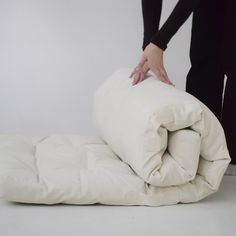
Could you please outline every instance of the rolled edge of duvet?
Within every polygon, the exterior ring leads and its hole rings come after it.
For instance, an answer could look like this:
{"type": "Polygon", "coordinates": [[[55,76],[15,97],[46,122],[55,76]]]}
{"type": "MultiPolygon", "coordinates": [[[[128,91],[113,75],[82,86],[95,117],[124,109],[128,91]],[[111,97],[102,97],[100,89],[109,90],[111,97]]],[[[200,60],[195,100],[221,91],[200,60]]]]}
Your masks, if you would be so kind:
{"type": "Polygon", "coordinates": [[[93,103],[93,123],[98,134],[121,159],[128,164],[143,180],[149,184],[152,191],[156,191],[154,187],[163,187],[178,186],[181,190],[183,197],[183,202],[191,201],[188,192],[191,191],[198,195],[197,198],[200,199],[218,190],[219,185],[226,169],[230,161],[229,153],[227,148],[225,136],[222,126],[211,110],[195,97],[188,93],[166,84],[157,79],[152,73],[148,73],[148,78],[137,85],[132,86],[132,80],[129,76],[131,72],[131,68],[121,68],[108,77],[95,93],[93,103]]]}

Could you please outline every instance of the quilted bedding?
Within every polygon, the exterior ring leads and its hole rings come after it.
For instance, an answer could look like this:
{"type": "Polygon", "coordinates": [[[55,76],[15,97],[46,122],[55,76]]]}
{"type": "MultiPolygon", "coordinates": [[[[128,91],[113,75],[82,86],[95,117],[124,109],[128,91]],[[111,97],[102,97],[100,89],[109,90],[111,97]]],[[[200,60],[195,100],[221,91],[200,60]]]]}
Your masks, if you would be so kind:
{"type": "Polygon", "coordinates": [[[113,73],[97,90],[94,95],[93,106],[93,123],[97,132],[96,136],[72,135],[60,135],[56,134],[43,137],[34,137],[16,134],[0,134],[0,197],[9,201],[43,204],[90,204],[99,203],[109,205],[139,205],[156,206],[196,202],[216,192],[220,185],[222,178],[230,160],[223,129],[220,123],[211,111],[201,102],[196,98],[188,93],[161,82],[151,72],[147,73],[149,78],[133,87],[129,77],[131,68],[121,68],[113,73]]]}

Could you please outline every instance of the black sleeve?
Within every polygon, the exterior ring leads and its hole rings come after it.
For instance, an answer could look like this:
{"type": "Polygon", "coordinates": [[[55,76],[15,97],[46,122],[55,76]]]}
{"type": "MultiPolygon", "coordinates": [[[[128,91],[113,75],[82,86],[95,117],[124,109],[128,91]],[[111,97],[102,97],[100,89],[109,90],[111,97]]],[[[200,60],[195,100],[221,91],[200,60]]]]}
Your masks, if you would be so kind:
{"type": "MultiPolygon", "coordinates": [[[[167,48],[167,45],[170,40],[178,30],[188,18],[190,16],[199,0],[179,0],[172,12],[166,21],[163,25],[160,30],[155,32],[150,39],[150,42],[154,43],[156,45],[164,50],[167,48]]],[[[150,0],[145,0],[148,1],[150,0]]]]}
{"type": "Polygon", "coordinates": [[[144,28],[143,35],[143,42],[142,49],[144,50],[145,48],[150,42],[151,37],[158,31],[160,21],[162,5],[162,0],[142,0],[142,5],[143,25],[143,30],[144,28]]]}

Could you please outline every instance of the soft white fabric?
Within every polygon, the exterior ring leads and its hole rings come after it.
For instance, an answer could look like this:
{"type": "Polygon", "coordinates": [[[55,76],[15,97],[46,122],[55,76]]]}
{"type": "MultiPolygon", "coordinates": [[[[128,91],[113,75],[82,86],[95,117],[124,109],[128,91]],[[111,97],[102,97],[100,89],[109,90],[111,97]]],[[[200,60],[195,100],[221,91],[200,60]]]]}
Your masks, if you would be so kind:
{"type": "Polygon", "coordinates": [[[217,191],[230,160],[223,129],[220,123],[211,111],[195,97],[183,91],[159,81],[153,74],[149,72],[149,78],[133,87],[130,77],[131,68],[122,68],[112,74],[97,90],[94,95],[93,112],[93,120],[98,136],[64,135],[52,135],[45,137],[29,137],[21,135],[0,135],[0,196],[6,200],[19,202],[53,204],[57,203],[80,204],[90,204],[97,203],[117,205],[145,205],[154,206],[167,205],[179,203],[196,202],[217,191]]]}

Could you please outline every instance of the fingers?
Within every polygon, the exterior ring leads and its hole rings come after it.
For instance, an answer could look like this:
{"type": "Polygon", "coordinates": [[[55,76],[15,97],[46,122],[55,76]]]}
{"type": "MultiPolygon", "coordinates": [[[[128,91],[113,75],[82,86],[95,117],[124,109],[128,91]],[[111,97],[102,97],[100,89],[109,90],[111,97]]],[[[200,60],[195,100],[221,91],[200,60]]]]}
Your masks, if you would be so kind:
{"type": "Polygon", "coordinates": [[[166,78],[165,77],[161,72],[159,69],[156,69],[153,71],[157,78],[161,81],[165,83],[166,82],[166,78]]]}
{"type": "Polygon", "coordinates": [[[146,76],[146,74],[147,74],[149,70],[148,64],[149,63],[145,62],[142,68],[137,72],[136,71],[135,79],[134,79],[132,84],[134,85],[137,84],[142,81],[145,80],[146,76]]]}
{"type": "MultiPolygon", "coordinates": [[[[136,66],[129,77],[130,78],[134,77],[134,79],[132,83],[133,85],[137,84],[145,79],[147,73],[150,69],[148,65],[148,61],[143,55],[142,58],[138,65],[139,66],[136,66]]],[[[175,86],[169,79],[166,71],[164,67],[159,67],[161,68],[156,68],[152,70],[158,79],[167,84],[171,85],[175,87],[175,86]]]]}
{"type": "Polygon", "coordinates": [[[137,72],[134,77],[133,82],[132,80],[132,85],[138,84],[136,83],[139,81],[141,73],[140,75],[140,72],[137,72]]]}
{"type": "Polygon", "coordinates": [[[147,61],[147,58],[143,55],[142,54],[141,60],[138,65],[138,69],[139,67],[140,69],[144,67],[142,66],[144,66],[146,61],[147,61]]]}
{"type": "Polygon", "coordinates": [[[175,87],[175,86],[169,79],[165,69],[163,68],[165,67],[159,69],[155,69],[154,74],[163,82],[167,84],[171,85],[175,87]]]}
{"type": "Polygon", "coordinates": [[[143,55],[142,54],[141,60],[138,65],[138,66],[135,67],[135,68],[129,77],[130,78],[132,78],[136,72],[140,71],[144,66],[147,60],[147,58],[143,55]]]}
{"type": "Polygon", "coordinates": [[[146,61],[141,70],[141,76],[139,81],[138,82],[138,83],[142,81],[146,78],[147,72],[148,74],[149,69],[147,61],[146,61]]]}
{"type": "Polygon", "coordinates": [[[136,66],[133,71],[129,77],[130,78],[132,78],[135,74],[136,73],[141,69],[137,67],[139,66],[136,66]]]}
{"type": "MultiPolygon", "coordinates": [[[[139,70],[134,70],[132,77],[133,75],[134,77],[134,81],[133,79],[132,85],[135,85],[144,80],[149,70],[150,70],[147,64],[148,63],[145,63],[142,69],[138,71],[139,70]]],[[[154,72],[154,73],[159,80],[165,83],[173,86],[174,87],[176,86],[170,81],[166,72],[166,71],[160,69],[156,69],[154,72]]]]}
{"type": "Polygon", "coordinates": [[[170,81],[169,80],[168,76],[164,67],[159,69],[161,70],[160,71],[163,76],[164,77],[166,81],[170,81]]]}
{"type": "Polygon", "coordinates": [[[169,84],[175,87],[175,86],[170,80],[164,67],[163,67],[161,71],[165,77],[168,82],[169,82],[169,84]]]}
{"type": "Polygon", "coordinates": [[[147,61],[146,61],[142,69],[143,73],[146,75],[150,69],[148,65],[147,61]]]}

